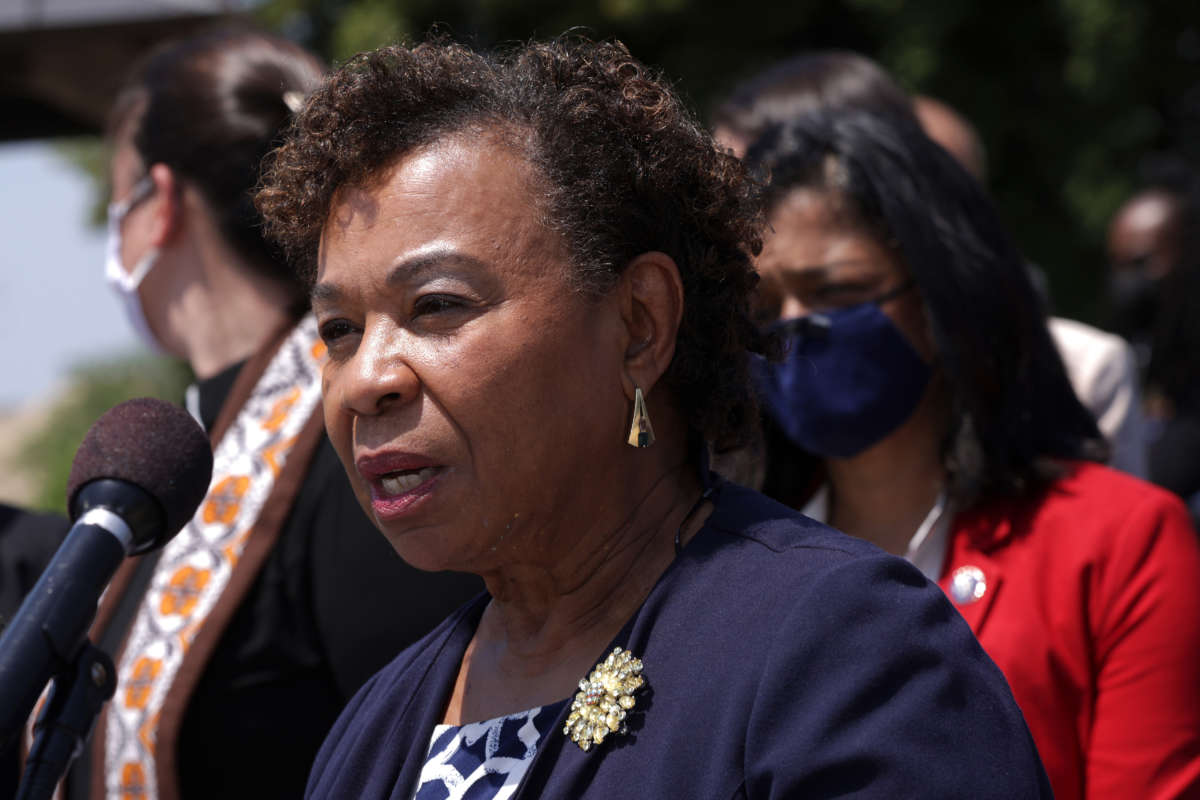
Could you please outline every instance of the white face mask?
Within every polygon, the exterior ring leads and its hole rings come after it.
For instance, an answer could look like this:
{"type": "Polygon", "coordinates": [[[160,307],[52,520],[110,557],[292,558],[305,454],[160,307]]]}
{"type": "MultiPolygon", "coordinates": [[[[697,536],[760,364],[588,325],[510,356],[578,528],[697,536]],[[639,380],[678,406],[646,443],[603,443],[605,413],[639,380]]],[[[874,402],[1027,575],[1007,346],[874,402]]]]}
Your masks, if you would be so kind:
{"type": "Polygon", "coordinates": [[[108,205],[105,269],[106,282],[118,298],[127,317],[139,339],[152,349],[161,352],[165,351],[152,332],[144,311],[138,291],[141,283],[157,261],[159,253],[158,248],[152,248],[141,258],[129,273],[125,269],[122,260],[121,222],[136,204],[153,192],[154,186],[152,179],[148,175],[137,182],[127,199],[108,205]]]}

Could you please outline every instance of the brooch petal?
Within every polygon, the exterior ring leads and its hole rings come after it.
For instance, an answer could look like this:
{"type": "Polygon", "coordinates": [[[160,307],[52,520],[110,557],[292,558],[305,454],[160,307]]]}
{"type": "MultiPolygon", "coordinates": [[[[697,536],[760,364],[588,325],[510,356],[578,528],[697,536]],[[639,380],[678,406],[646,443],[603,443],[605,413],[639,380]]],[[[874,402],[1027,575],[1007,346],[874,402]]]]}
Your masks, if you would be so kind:
{"type": "Polygon", "coordinates": [[[618,646],[600,663],[595,667],[587,678],[580,681],[579,690],[574,699],[563,732],[585,752],[594,744],[599,745],[611,734],[625,733],[627,729],[625,721],[628,713],[635,705],[634,693],[644,685],[642,661],[618,646]]]}

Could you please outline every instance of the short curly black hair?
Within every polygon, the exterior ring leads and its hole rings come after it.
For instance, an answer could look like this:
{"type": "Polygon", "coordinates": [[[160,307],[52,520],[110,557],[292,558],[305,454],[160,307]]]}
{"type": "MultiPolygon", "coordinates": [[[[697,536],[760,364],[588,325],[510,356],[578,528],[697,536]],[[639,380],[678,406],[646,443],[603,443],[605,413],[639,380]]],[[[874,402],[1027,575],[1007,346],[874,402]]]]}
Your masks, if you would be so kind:
{"type": "Polygon", "coordinates": [[[751,260],[761,246],[762,207],[758,189],[738,161],[720,148],[662,77],[635,60],[623,44],[567,36],[486,54],[437,38],[413,47],[395,45],[360,54],[341,66],[308,100],[283,145],[271,155],[257,199],[269,233],[311,282],[320,235],[339,188],[368,184],[402,156],[454,133],[485,129],[501,133],[543,176],[539,213],[563,238],[571,255],[575,283],[581,292],[604,293],[634,256],[650,251],[663,251],[677,262],[685,292],[685,309],[673,359],[664,380],[690,427],[721,452],[742,443],[757,423],[757,407],[748,377],[748,353],[763,351],[765,343],[749,312],[756,278],[751,260]]]}

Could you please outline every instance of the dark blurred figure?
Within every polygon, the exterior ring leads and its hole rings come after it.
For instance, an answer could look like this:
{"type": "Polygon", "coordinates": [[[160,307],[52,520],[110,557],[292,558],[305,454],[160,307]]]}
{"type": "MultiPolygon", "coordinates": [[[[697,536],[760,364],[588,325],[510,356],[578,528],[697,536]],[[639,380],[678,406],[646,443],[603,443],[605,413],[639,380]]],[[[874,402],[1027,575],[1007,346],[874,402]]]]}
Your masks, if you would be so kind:
{"type": "Polygon", "coordinates": [[[1140,190],[1119,207],[1109,224],[1106,241],[1109,263],[1107,295],[1111,316],[1111,328],[1134,344],[1140,369],[1144,372],[1151,358],[1153,334],[1164,280],[1175,268],[1183,254],[1182,241],[1186,203],[1184,194],[1169,186],[1157,185],[1140,190]]]}
{"type": "Polygon", "coordinates": [[[59,515],[26,511],[0,502],[0,629],[8,622],[19,608],[24,597],[33,586],[63,540],[69,527],[67,519],[59,515]]]}
{"type": "MultiPolygon", "coordinates": [[[[1151,480],[1181,496],[1188,504],[1200,526],[1200,203],[1194,190],[1186,195],[1160,192],[1152,205],[1142,205],[1145,227],[1158,233],[1144,237],[1147,252],[1156,254],[1144,259],[1149,271],[1151,263],[1162,291],[1154,321],[1147,378],[1147,400],[1152,426],[1149,454],[1151,480]],[[1163,232],[1163,225],[1148,226],[1152,218],[1161,218],[1170,209],[1169,234],[1163,232]],[[1171,263],[1163,253],[1178,252],[1178,260],[1171,263]]],[[[1137,228],[1128,220],[1123,229],[1137,228]]]]}
{"type": "Polygon", "coordinates": [[[986,151],[978,132],[970,122],[955,110],[941,101],[925,95],[918,95],[913,98],[913,110],[926,134],[945,149],[982,185],[986,185],[987,169],[986,151]]]}
{"type": "Polygon", "coordinates": [[[1159,186],[1140,191],[1124,203],[1114,215],[1109,227],[1107,242],[1111,268],[1117,273],[1137,272],[1154,281],[1161,280],[1174,268],[1181,254],[1182,214],[1183,199],[1175,192],[1159,186]]]}
{"type": "Polygon", "coordinates": [[[1145,375],[1152,356],[1154,330],[1162,297],[1164,280],[1175,268],[1184,252],[1181,239],[1186,215],[1186,193],[1165,185],[1151,185],[1135,194],[1123,203],[1112,216],[1106,240],[1109,258],[1108,286],[1105,293],[1109,308],[1109,327],[1133,343],[1140,374],[1145,375]]]}
{"type": "MultiPolygon", "coordinates": [[[[63,540],[69,528],[67,518],[58,515],[28,512],[0,502],[0,631],[13,618],[25,595],[29,592],[63,540]]],[[[15,786],[18,776],[18,750],[14,747],[0,754],[0,797],[4,797],[8,787],[15,786]]]]}

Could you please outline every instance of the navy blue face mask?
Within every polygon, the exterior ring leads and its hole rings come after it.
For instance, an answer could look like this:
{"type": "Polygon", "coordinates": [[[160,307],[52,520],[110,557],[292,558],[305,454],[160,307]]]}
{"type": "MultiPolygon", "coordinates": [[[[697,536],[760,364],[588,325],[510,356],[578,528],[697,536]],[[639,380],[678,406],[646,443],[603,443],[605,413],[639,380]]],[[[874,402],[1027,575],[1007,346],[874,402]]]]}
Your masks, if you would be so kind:
{"type": "Polygon", "coordinates": [[[763,408],[796,446],[821,457],[847,458],[858,455],[894,431],[913,414],[929,381],[932,371],[879,306],[912,287],[911,281],[870,302],[775,323],[774,329],[783,335],[787,354],[782,362],[770,362],[758,356],[752,360],[752,369],[763,408]]]}

